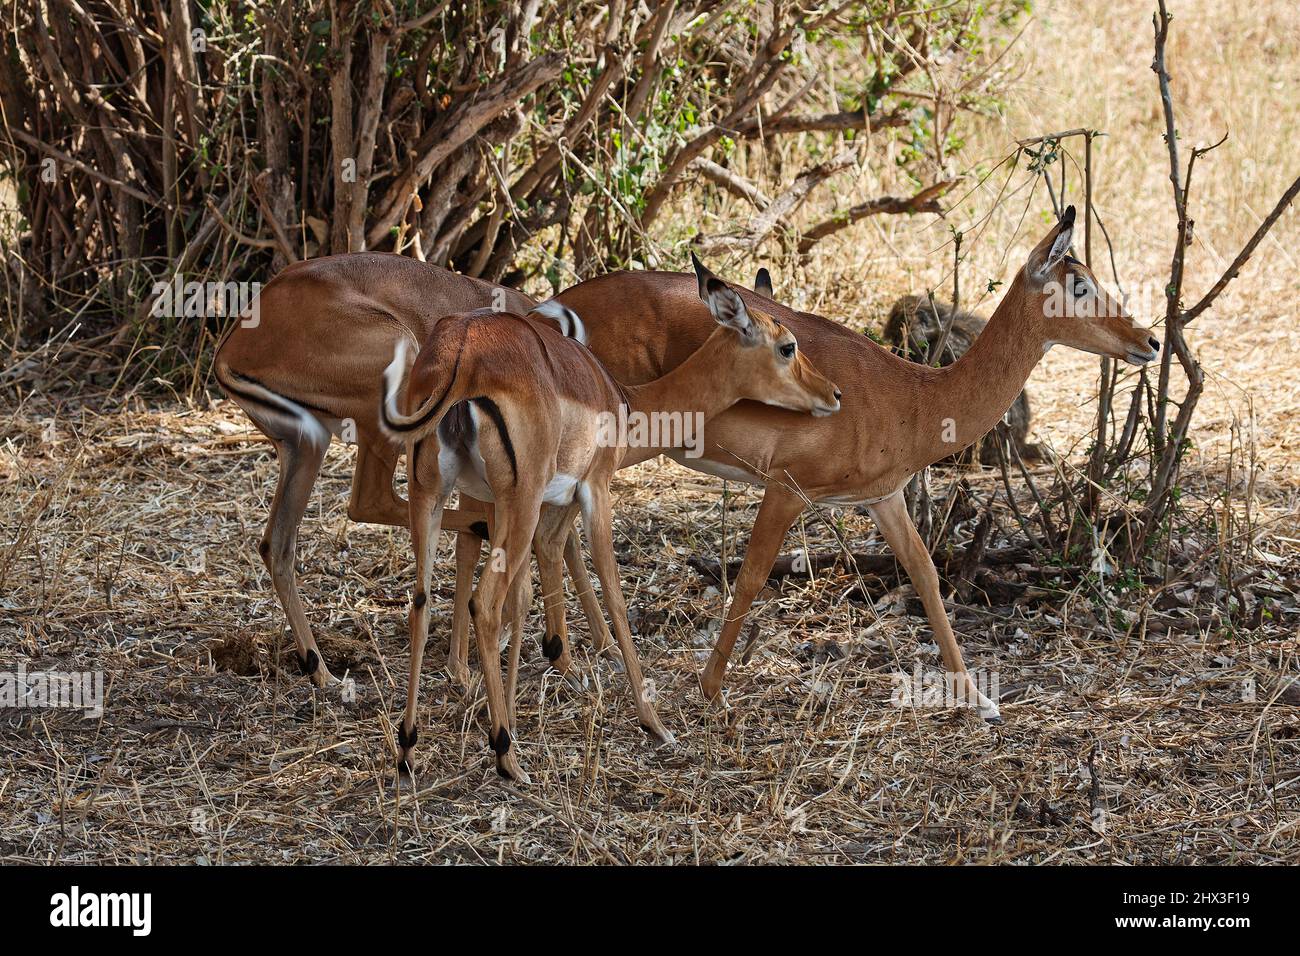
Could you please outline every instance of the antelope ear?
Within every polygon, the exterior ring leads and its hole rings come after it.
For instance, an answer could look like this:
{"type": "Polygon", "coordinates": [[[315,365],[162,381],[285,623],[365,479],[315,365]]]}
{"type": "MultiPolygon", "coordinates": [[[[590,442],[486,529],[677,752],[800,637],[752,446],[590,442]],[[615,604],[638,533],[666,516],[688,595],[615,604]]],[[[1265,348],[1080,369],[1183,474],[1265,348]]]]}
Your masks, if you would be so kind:
{"type": "Polygon", "coordinates": [[[1075,214],[1075,208],[1072,204],[1066,210],[1059,221],[1054,234],[1043,240],[1031,255],[1029,264],[1031,275],[1040,280],[1045,279],[1047,275],[1068,253],[1071,245],[1075,214]]]}
{"type": "Polygon", "coordinates": [[[692,249],[690,255],[691,260],[697,279],[699,295],[702,300],[708,302],[707,286],[708,279],[717,279],[714,275],[698,258],[692,249]]]}
{"type": "Polygon", "coordinates": [[[740,296],[723,282],[715,277],[711,276],[706,281],[706,292],[704,299],[716,321],[721,325],[731,328],[748,341],[753,340],[757,333],[757,327],[740,296]]]}
{"type": "Polygon", "coordinates": [[[698,280],[700,298],[705,302],[714,318],[719,324],[733,329],[748,341],[756,335],[756,326],[740,296],[705,267],[692,252],[691,256],[698,280]]]}
{"type": "Polygon", "coordinates": [[[774,298],[774,291],[771,276],[767,268],[760,268],[755,279],[754,288],[755,292],[768,298],[774,298]]]}

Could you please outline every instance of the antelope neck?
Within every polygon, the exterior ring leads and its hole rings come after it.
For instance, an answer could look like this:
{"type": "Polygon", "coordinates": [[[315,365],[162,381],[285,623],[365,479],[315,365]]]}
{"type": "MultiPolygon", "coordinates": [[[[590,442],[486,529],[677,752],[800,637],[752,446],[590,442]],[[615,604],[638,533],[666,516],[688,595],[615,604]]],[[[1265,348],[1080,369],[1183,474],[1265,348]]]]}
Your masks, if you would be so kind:
{"type": "Polygon", "coordinates": [[[941,369],[926,369],[929,377],[921,403],[926,412],[918,416],[915,449],[918,468],[940,460],[975,442],[996,425],[1017,398],[1031,372],[1043,356],[1044,339],[1026,311],[1036,307],[1029,299],[1022,274],[1017,277],[975,342],[957,362],[941,369]]]}
{"type": "MultiPolygon", "coordinates": [[[[731,367],[730,352],[738,346],[728,338],[737,334],[725,328],[717,328],[691,356],[671,371],[656,380],[640,385],[620,385],[630,413],[649,414],[654,413],[701,414],[705,422],[729,408],[743,398],[730,372],[731,367]]],[[[677,445],[650,445],[626,450],[623,466],[651,458],[677,445]]]]}

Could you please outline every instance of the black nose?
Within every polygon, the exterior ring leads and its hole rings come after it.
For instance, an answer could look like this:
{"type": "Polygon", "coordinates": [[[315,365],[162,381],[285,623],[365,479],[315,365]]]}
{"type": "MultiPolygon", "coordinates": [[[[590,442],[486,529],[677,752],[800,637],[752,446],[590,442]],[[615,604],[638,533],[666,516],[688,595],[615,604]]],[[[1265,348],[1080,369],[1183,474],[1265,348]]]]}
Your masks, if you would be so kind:
{"type": "Polygon", "coordinates": [[[1154,351],[1159,352],[1161,347],[1161,341],[1153,336],[1148,338],[1148,344],[1154,351]]]}
{"type": "Polygon", "coordinates": [[[834,392],[834,397],[837,402],[841,399],[841,391],[837,388],[834,392]]]}

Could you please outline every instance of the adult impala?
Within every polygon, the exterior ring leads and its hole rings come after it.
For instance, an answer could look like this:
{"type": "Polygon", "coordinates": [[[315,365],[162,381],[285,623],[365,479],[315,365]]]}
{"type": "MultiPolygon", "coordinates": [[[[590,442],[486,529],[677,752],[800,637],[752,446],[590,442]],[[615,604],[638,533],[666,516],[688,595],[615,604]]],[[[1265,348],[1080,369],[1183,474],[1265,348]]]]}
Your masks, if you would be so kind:
{"type": "Polygon", "coordinates": [[[402,338],[385,376],[381,421],[385,432],[406,444],[410,522],[416,558],[416,577],[410,614],[411,645],[407,705],[398,733],[399,767],[407,769],[417,737],[416,720],[420,671],[429,625],[429,588],[445,500],[455,487],[495,506],[492,552],[469,602],[490,710],[489,742],[501,774],[522,781],[527,778],[515,757],[509,728],[520,640],[518,627],[511,637],[509,697],[501,682],[498,653],[503,604],[535,543],[550,635],[565,641],[562,557],[577,512],[581,509],[591,554],[643,728],[662,742],[672,739],[644,692],[640,665],[632,641],[613,548],[609,481],[615,470],[670,450],[668,445],[648,443],[630,448],[625,432],[608,428],[612,421],[646,421],[665,414],[709,420],[744,398],[799,412],[828,415],[840,410],[840,393],[799,351],[791,331],[754,308],[696,262],[698,291],[713,319],[714,330],[682,363],[655,381],[632,387],[618,385],[588,349],[533,316],[475,312],[443,318],[429,335],[410,369],[405,392],[399,386],[408,369],[406,341],[402,338]]]}
{"type": "MultiPolygon", "coordinates": [[[[961,679],[986,720],[1000,720],[996,704],[978,693],[968,675],[941,598],[935,567],[906,510],[901,491],[913,473],[975,442],[1000,420],[1045,352],[1057,343],[1140,365],[1157,357],[1160,343],[1136,324],[1082,263],[1068,256],[1075,214],[1072,206],[1029,255],[980,337],[960,360],[940,370],[908,362],[842,326],[815,315],[796,312],[746,290],[739,295],[752,309],[763,309],[792,330],[811,361],[845,390],[843,412],[834,418],[815,419],[745,402],[715,418],[706,433],[703,458],[677,458],[685,466],[718,476],[764,485],[765,492],[719,639],[700,679],[705,696],[712,699],[720,691],[728,660],[750,605],[765,581],[788,530],[810,500],[831,505],[864,505],[905,569],[922,600],[947,670],[961,679]]],[[[677,367],[711,331],[707,311],[693,299],[694,280],[684,274],[615,273],[587,281],[560,294],[556,299],[584,317],[590,347],[620,382],[648,382],[677,367]]]]}
{"type": "MultiPolygon", "coordinates": [[[[423,341],[441,316],[477,308],[528,311],[534,302],[520,293],[393,254],[356,253],[305,261],[288,266],[260,291],[255,321],[236,322],[217,348],[214,365],[217,381],[275,446],[279,462],[279,476],[260,550],[293,633],[301,666],[318,687],[334,681],[314,639],[297,590],[295,572],[297,532],[331,437],[352,428],[359,451],[347,514],[357,522],[406,526],[407,508],[392,486],[399,451],[378,431],[379,380],[399,340],[423,341]]],[[[455,514],[448,527],[487,534],[481,512],[455,514]]],[[[599,611],[589,586],[579,593],[585,609],[599,611]]],[[[579,587],[587,579],[578,559],[579,587]]]]}

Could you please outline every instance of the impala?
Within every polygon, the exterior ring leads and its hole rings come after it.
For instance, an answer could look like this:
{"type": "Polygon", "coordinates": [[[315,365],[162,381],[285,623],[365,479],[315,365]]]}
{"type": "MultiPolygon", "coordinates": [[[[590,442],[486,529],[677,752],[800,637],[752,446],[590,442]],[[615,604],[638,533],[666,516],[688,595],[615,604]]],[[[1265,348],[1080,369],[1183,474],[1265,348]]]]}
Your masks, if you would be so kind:
{"type": "MultiPolygon", "coordinates": [[[[1108,294],[1087,267],[1069,256],[1075,211],[1071,206],[1031,253],[977,340],[960,360],[940,370],[908,362],[842,326],[815,315],[797,312],[748,291],[738,293],[752,310],[762,309],[797,335],[805,355],[846,390],[843,412],[833,418],[811,418],[753,403],[742,403],[713,419],[706,433],[704,457],[692,459],[670,452],[682,465],[717,476],[764,485],[764,495],[719,638],[701,677],[702,691],[710,699],[719,694],[730,655],[748,610],[767,577],[786,534],[809,501],[838,506],[864,505],[902,564],[920,596],[952,681],[962,680],[984,719],[1000,720],[997,705],[978,692],[968,675],[941,597],[936,569],[908,514],[901,491],[911,475],[977,441],[1002,418],[1044,353],[1056,343],[1140,365],[1155,358],[1161,345],[1108,294]],[[1059,309],[1062,292],[1077,308],[1059,309]]],[[[677,273],[615,273],[587,281],[561,293],[556,299],[584,317],[590,347],[619,382],[635,383],[656,379],[682,364],[709,333],[708,314],[693,299],[691,278],[677,273]]]]}
{"type": "MultiPolygon", "coordinates": [[[[219,384],[273,443],[279,462],[279,475],[260,551],[292,631],[301,668],[318,687],[335,681],[319,651],[299,597],[295,573],[297,533],[332,434],[355,436],[358,452],[348,509],[349,518],[358,522],[407,526],[407,503],[394,492],[393,478],[399,450],[378,431],[379,380],[399,340],[423,341],[443,315],[480,308],[526,312],[534,301],[515,291],[392,254],[356,253],[304,261],[288,266],[260,291],[256,322],[237,322],[218,345],[213,367],[219,384]]],[[[488,525],[480,508],[452,514],[446,526],[461,533],[456,556],[463,573],[471,575],[488,525]]],[[[608,635],[575,541],[565,553],[597,645],[608,644],[608,635]]],[[[468,636],[468,622],[462,601],[452,625],[455,634],[468,636]]],[[[521,595],[512,618],[516,623],[528,601],[521,595]]],[[[559,323],[571,320],[566,310],[551,308],[559,323]]],[[[464,637],[453,644],[466,647],[464,637]]],[[[464,669],[453,677],[467,678],[464,669]]]]}
{"type": "MultiPolygon", "coordinates": [[[[537,554],[550,640],[566,642],[561,561],[577,512],[581,510],[593,561],[643,729],[663,743],[673,740],[644,692],[641,669],[632,641],[613,548],[609,482],[614,470],[669,450],[653,443],[631,448],[608,424],[627,406],[629,417],[678,412],[708,421],[740,400],[753,399],[796,412],[829,415],[839,410],[839,392],[799,351],[792,332],[744,300],[696,261],[698,294],[712,316],[713,332],[668,374],[638,386],[620,386],[588,349],[531,315],[497,315],[475,312],[443,318],[426,340],[408,373],[406,339],[401,339],[384,377],[383,429],[406,446],[411,531],[416,558],[416,577],[409,620],[411,639],[407,704],[398,732],[399,768],[408,772],[417,735],[416,718],[420,670],[429,624],[428,600],[435,550],[446,499],[456,486],[478,499],[495,503],[490,539],[492,557],[485,565],[469,603],[488,700],[491,745],[499,774],[521,781],[528,779],[515,757],[509,727],[513,709],[513,679],[508,701],[501,679],[498,648],[503,605],[517,575],[526,573],[530,544],[537,554]]],[[[512,677],[518,661],[520,635],[515,628],[509,654],[512,677]]],[[[600,304],[598,308],[627,307],[618,298],[600,304]]]]}

